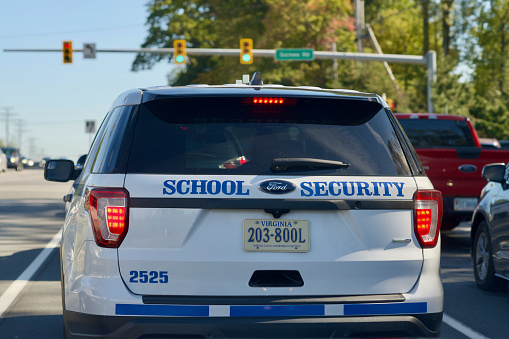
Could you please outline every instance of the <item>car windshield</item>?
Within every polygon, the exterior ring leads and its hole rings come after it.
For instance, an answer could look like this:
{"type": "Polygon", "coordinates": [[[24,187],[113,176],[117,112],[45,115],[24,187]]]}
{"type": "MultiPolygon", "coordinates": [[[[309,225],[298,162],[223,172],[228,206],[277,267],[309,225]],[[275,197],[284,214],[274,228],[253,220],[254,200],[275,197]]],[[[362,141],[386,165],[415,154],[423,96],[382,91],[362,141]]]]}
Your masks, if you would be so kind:
{"type": "MultiPolygon", "coordinates": [[[[356,100],[313,98],[284,98],[283,104],[253,103],[257,98],[222,97],[204,98],[156,99],[140,106],[128,166],[128,173],[182,174],[270,174],[273,159],[296,159],[307,158],[345,163],[349,166],[311,168],[319,175],[410,175],[410,171],[401,147],[385,111],[378,103],[365,100],[356,100]]],[[[300,171],[305,172],[311,166],[301,166],[300,171]]]]}

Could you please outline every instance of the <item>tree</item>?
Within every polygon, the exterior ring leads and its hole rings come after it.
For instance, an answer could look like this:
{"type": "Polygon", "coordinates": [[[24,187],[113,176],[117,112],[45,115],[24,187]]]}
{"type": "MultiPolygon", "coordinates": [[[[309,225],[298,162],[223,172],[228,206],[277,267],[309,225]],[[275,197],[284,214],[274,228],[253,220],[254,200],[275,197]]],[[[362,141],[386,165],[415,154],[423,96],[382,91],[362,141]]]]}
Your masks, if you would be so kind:
{"type": "Polygon", "coordinates": [[[507,130],[509,99],[507,91],[508,72],[505,60],[509,57],[509,49],[507,45],[509,40],[508,27],[506,20],[509,10],[509,2],[499,0],[491,1],[477,1],[475,6],[471,7],[470,15],[477,17],[477,26],[470,26],[470,33],[473,39],[469,46],[467,60],[473,69],[473,83],[475,102],[470,108],[470,115],[474,119],[476,128],[483,136],[507,139],[509,135],[507,130]]]}
{"type": "MultiPolygon", "coordinates": [[[[332,50],[334,42],[340,51],[355,52],[355,24],[353,14],[353,1],[347,0],[151,0],[148,5],[148,19],[149,33],[142,47],[171,47],[174,39],[186,39],[189,47],[239,48],[239,38],[253,38],[255,48],[271,49],[278,48],[299,48],[308,47],[320,51],[332,50]]],[[[309,62],[277,62],[271,59],[254,57],[253,65],[240,65],[238,58],[218,56],[189,56],[189,61],[185,67],[174,67],[168,78],[169,84],[178,85],[197,83],[221,84],[233,82],[243,74],[261,71],[264,83],[277,83],[285,85],[312,85],[331,88],[344,88],[385,94],[397,102],[399,111],[427,112],[427,71],[422,65],[402,64],[390,64],[401,90],[397,90],[380,62],[363,62],[344,60],[337,60],[337,72],[333,69],[333,60],[317,60],[309,62]]],[[[435,37],[434,46],[441,49],[442,43],[447,44],[455,38],[451,33],[442,34],[441,29],[455,25],[451,18],[443,21],[448,25],[437,25],[445,11],[440,11],[437,0],[425,0],[429,7],[429,20],[424,18],[420,0],[365,0],[365,21],[370,23],[384,53],[412,55],[422,55],[425,41],[432,40],[424,37],[424,31],[429,31],[429,37],[435,37]],[[430,20],[431,24],[424,28],[422,22],[430,20]]],[[[139,54],[131,67],[135,71],[149,68],[158,62],[170,60],[171,56],[139,54]]],[[[452,42],[452,56],[448,61],[457,63],[457,53],[452,42]]],[[[377,53],[369,43],[365,43],[365,52],[377,53]]],[[[443,52],[451,55],[451,47],[446,47],[443,52]]],[[[452,6],[453,0],[442,1],[452,6]]],[[[452,84],[457,78],[446,80],[452,84]]]]}
{"type": "MultiPolygon", "coordinates": [[[[193,0],[153,0],[149,6],[149,34],[142,47],[171,47],[173,39],[185,38],[191,47],[239,48],[239,38],[253,38],[255,48],[311,47],[317,50],[330,50],[333,40],[343,46],[352,44],[354,39],[353,26],[351,15],[352,7],[348,0],[217,0],[213,1],[193,0]]],[[[274,60],[255,58],[253,65],[248,66],[240,65],[237,58],[210,56],[197,57],[191,56],[185,71],[179,70],[171,75],[170,79],[175,85],[193,83],[232,83],[233,77],[240,78],[241,73],[253,73],[256,69],[262,73],[264,81],[295,85],[306,84],[325,85],[331,62],[321,60],[305,63],[276,63],[274,60]]],[[[147,54],[139,54],[133,64],[133,71],[149,68],[157,62],[170,57],[147,54]]]]}

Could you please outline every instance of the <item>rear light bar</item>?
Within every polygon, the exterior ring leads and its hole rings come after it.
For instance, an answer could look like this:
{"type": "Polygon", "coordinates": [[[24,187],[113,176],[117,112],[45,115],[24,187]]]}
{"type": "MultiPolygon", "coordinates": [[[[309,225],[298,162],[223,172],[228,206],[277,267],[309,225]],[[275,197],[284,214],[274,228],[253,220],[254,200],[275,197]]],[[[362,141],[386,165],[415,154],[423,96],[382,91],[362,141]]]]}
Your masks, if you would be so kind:
{"type": "Polygon", "coordinates": [[[90,213],[95,239],[97,244],[102,247],[117,248],[124,239],[128,229],[128,217],[129,211],[128,206],[129,196],[128,191],[122,188],[96,188],[87,192],[88,195],[85,202],[85,209],[90,213]]]}
{"type": "Polygon", "coordinates": [[[280,98],[264,97],[259,97],[261,98],[255,97],[252,102],[254,103],[252,104],[283,104],[284,102],[284,98],[280,98]]]}
{"type": "Polygon", "coordinates": [[[266,106],[279,106],[296,105],[298,99],[291,97],[245,97],[240,100],[243,105],[266,106]]]}
{"type": "Polygon", "coordinates": [[[414,230],[419,243],[422,248],[431,248],[435,247],[438,241],[440,227],[442,219],[443,204],[441,192],[436,190],[419,190],[414,193],[413,201],[414,199],[414,230]]]}

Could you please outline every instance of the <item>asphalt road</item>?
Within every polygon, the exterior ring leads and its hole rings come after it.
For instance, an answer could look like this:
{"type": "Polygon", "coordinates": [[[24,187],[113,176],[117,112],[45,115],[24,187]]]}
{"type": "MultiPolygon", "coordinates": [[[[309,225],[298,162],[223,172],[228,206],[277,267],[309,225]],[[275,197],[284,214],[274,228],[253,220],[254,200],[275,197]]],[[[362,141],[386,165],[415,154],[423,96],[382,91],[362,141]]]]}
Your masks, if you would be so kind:
{"type": "MultiPolygon", "coordinates": [[[[62,321],[58,251],[55,246],[45,247],[58,234],[64,219],[62,196],[67,193],[70,183],[52,183],[44,181],[41,169],[31,169],[20,172],[11,170],[6,173],[0,173],[0,338],[62,338],[62,321]],[[38,270],[28,273],[30,264],[42,253],[48,256],[38,270]],[[13,298],[5,309],[6,296],[13,298]],[[19,293],[12,292],[17,287],[19,293]],[[20,275],[23,279],[16,281],[20,275]],[[34,274],[27,278],[30,273],[34,274]]],[[[509,289],[502,292],[492,293],[479,290],[475,285],[469,253],[469,224],[465,223],[451,232],[442,234],[442,276],[445,293],[444,317],[441,338],[509,338],[509,289]]]]}

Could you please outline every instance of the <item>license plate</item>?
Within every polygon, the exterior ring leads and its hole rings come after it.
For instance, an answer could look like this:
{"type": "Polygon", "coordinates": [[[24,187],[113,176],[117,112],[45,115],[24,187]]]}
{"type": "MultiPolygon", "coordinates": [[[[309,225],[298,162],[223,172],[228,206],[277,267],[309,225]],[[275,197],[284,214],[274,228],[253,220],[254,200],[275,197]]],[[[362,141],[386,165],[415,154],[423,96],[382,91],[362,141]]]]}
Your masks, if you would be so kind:
{"type": "Polygon", "coordinates": [[[262,251],[285,252],[308,252],[310,247],[309,238],[309,221],[305,220],[282,220],[276,219],[272,220],[264,219],[246,219],[244,222],[244,251],[262,251]]]}
{"type": "Polygon", "coordinates": [[[478,202],[478,198],[455,198],[454,201],[454,210],[457,211],[473,211],[475,208],[478,202]]]}

